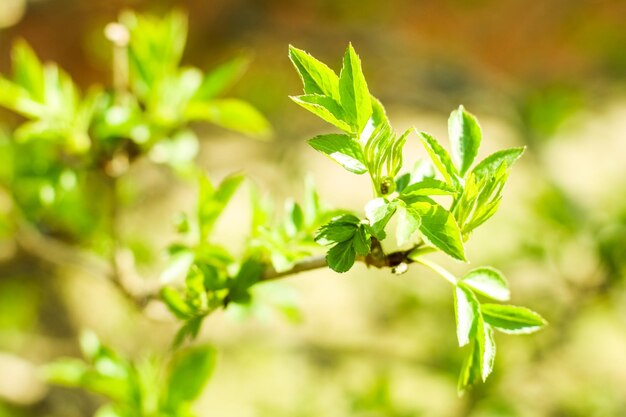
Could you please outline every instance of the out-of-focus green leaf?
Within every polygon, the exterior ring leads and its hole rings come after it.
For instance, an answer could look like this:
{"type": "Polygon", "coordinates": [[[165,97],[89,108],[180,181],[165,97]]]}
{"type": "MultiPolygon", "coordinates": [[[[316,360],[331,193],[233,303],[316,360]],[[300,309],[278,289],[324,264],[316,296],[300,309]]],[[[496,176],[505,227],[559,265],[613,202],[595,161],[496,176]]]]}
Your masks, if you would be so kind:
{"type": "Polygon", "coordinates": [[[500,301],[507,301],[510,297],[510,292],[507,281],[501,272],[491,267],[480,267],[474,269],[469,272],[462,278],[462,282],[466,285],[470,287],[475,291],[492,299],[500,301]]]}
{"type": "Polygon", "coordinates": [[[207,74],[204,78],[200,86],[194,95],[193,100],[204,101],[214,98],[224,91],[229,88],[243,75],[250,63],[250,59],[246,57],[239,57],[221,65],[207,74]]]}
{"type": "Polygon", "coordinates": [[[210,346],[198,346],[187,349],[178,352],[169,364],[166,378],[164,386],[165,396],[165,409],[174,410],[174,411],[184,404],[195,400],[201,393],[211,376],[215,367],[216,359],[216,350],[210,346]]]}
{"type": "Polygon", "coordinates": [[[168,308],[176,317],[182,320],[189,319],[193,313],[189,306],[178,291],[171,287],[164,287],[161,291],[161,297],[168,308]]]}
{"type": "Polygon", "coordinates": [[[289,45],[289,57],[303,81],[305,94],[309,95],[313,94],[329,96],[338,102],[340,100],[339,87],[339,80],[335,72],[326,65],[306,52],[289,45]]]}
{"type": "Polygon", "coordinates": [[[542,318],[539,314],[527,308],[523,307],[509,305],[489,304],[482,304],[481,309],[485,322],[497,330],[509,334],[526,334],[535,332],[539,330],[547,324],[546,320],[542,318]]]}
{"type": "Polygon", "coordinates": [[[257,138],[266,139],[271,133],[271,128],[269,123],[262,114],[251,105],[244,101],[236,99],[218,99],[210,101],[190,103],[186,111],[186,117],[190,120],[201,120],[210,122],[228,129],[251,135],[257,138]]]}
{"type": "Polygon", "coordinates": [[[449,138],[451,145],[452,155],[455,160],[460,175],[463,176],[471,166],[478,153],[482,137],[482,132],[477,120],[472,114],[466,111],[461,104],[458,109],[454,110],[449,117],[448,126],[449,138]]]}
{"type": "Polygon", "coordinates": [[[201,241],[205,241],[212,229],[216,221],[223,211],[233,195],[240,185],[244,178],[243,174],[234,174],[225,178],[216,190],[207,176],[203,175],[200,178],[200,185],[198,205],[198,219],[200,227],[200,231],[201,241]]]}
{"type": "Polygon", "coordinates": [[[341,101],[341,105],[357,134],[361,132],[372,115],[372,106],[370,94],[362,70],[361,61],[350,43],[344,55],[342,69],[339,78],[339,89],[341,101]]]}
{"type": "Polygon", "coordinates": [[[358,174],[362,174],[368,171],[364,163],[364,157],[359,144],[347,135],[330,134],[317,136],[307,142],[316,150],[325,154],[349,171],[358,174]]]}

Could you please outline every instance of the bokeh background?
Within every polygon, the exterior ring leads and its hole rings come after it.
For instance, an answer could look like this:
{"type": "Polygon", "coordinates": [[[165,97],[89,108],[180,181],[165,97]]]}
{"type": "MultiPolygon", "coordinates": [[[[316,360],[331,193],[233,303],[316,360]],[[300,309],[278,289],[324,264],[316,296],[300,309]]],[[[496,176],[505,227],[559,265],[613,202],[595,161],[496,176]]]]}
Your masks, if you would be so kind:
{"type": "MultiPolygon", "coordinates": [[[[527,153],[515,167],[499,213],[471,239],[468,249],[473,265],[492,264],[509,276],[514,304],[527,305],[547,318],[551,325],[536,336],[497,337],[499,351],[493,377],[460,399],[456,394],[456,379],[463,355],[456,345],[451,291],[447,284],[426,270],[414,266],[402,277],[358,266],[343,276],[320,270],[259,287],[253,309],[216,314],[206,321],[200,340],[214,344],[220,352],[219,367],[196,407],[201,416],[365,416],[574,416],[626,416],[626,38],[626,2],[593,0],[388,0],[214,0],[210,1],[34,0],[0,0],[0,73],[10,72],[10,44],[24,37],[43,59],[57,61],[82,87],[93,83],[110,84],[109,49],[102,28],[125,8],[161,14],[176,7],[189,13],[189,42],[184,61],[207,69],[243,52],[254,57],[251,67],[231,93],[251,101],[268,116],[276,131],[272,142],[257,142],[217,128],[197,126],[203,140],[197,162],[216,179],[242,168],[277,200],[302,194],[303,177],[310,172],[323,199],[333,205],[359,210],[369,197],[369,186],[307,147],[304,139],[330,129],[287,99],[301,91],[300,81],[287,58],[287,45],[294,44],[338,69],[343,51],[350,40],[361,56],[370,91],[384,103],[397,131],[413,125],[444,141],[448,113],[461,103],[480,118],[484,134],[482,156],[502,147],[527,145],[527,153]]],[[[177,324],[157,305],[140,314],[111,285],[84,271],[55,267],[19,249],[15,236],[5,232],[0,239],[0,417],[90,417],[103,399],[77,390],[47,386],[38,378],[37,367],[61,356],[79,356],[76,336],[81,329],[92,328],[107,343],[132,358],[167,352],[177,324]]],[[[133,195],[122,210],[123,234],[143,274],[155,277],[165,261],[164,249],[174,236],[172,220],[177,212],[193,209],[196,186],[164,169],[141,163],[131,171],[133,195]]],[[[220,225],[218,234],[235,247],[244,231],[240,219],[249,212],[246,195],[240,195],[220,225]]],[[[0,109],[0,124],[6,133],[19,121],[10,113],[0,109]]],[[[12,210],[9,195],[0,190],[0,217],[12,210]]],[[[407,144],[407,152],[421,153],[416,140],[407,144]]],[[[462,273],[469,266],[449,263],[450,270],[462,273]]]]}

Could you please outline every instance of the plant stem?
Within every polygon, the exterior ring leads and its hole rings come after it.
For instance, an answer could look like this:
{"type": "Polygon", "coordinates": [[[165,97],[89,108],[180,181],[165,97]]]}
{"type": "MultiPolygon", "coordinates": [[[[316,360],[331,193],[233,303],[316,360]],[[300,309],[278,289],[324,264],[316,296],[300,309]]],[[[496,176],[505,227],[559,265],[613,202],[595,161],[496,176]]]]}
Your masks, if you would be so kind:
{"type": "Polygon", "coordinates": [[[414,261],[419,263],[429,268],[435,272],[453,285],[457,285],[457,278],[444,268],[438,264],[422,258],[419,258],[414,261]]]}

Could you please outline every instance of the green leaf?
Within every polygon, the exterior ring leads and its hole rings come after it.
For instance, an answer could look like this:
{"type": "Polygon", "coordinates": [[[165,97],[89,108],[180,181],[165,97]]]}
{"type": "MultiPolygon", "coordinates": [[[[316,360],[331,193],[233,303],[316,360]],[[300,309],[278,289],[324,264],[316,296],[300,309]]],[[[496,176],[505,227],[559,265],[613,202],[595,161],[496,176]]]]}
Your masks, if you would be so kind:
{"type": "Polygon", "coordinates": [[[452,162],[451,158],[447,151],[441,146],[435,138],[424,132],[417,132],[426,150],[435,166],[442,175],[448,184],[456,188],[460,187],[459,186],[458,173],[452,162]]]}
{"type": "Polygon", "coordinates": [[[452,153],[460,174],[462,177],[466,173],[471,166],[478,153],[482,137],[481,129],[475,116],[465,110],[461,104],[458,109],[453,111],[450,116],[448,123],[449,138],[451,145],[452,153]]]}
{"type": "Polygon", "coordinates": [[[350,215],[343,215],[334,218],[327,224],[321,227],[316,234],[315,237],[316,242],[322,245],[330,245],[336,243],[348,241],[352,239],[357,230],[360,221],[356,216],[350,215]]]}
{"type": "Polygon", "coordinates": [[[45,89],[45,84],[42,65],[36,55],[28,44],[24,40],[19,40],[13,46],[12,53],[13,75],[13,79],[15,83],[25,89],[33,100],[41,103],[44,101],[45,89]]]}
{"type": "Polygon", "coordinates": [[[480,267],[470,271],[462,278],[462,282],[473,289],[475,291],[489,298],[500,301],[507,301],[510,297],[510,292],[507,281],[501,272],[491,267],[480,267]]]}
{"type": "Polygon", "coordinates": [[[218,99],[214,100],[201,102],[193,102],[188,105],[185,114],[188,120],[200,120],[210,122],[227,129],[247,134],[260,139],[264,139],[268,138],[272,131],[270,124],[260,112],[247,102],[237,99],[218,99]]]}
{"type": "Polygon", "coordinates": [[[487,377],[492,373],[496,354],[496,347],[493,329],[481,319],[479,324],[480,328],[478,337],[480,338],[482,345],[481,354],[482,352],[481,361],[481,372],[482,380],[486,381],[487,377]]]}
{"type": "Polygon", "coordinates": [[[315,94],[328,96],[338,101],[340,100],[339,89],[339,80],[335,72],[326,65],[306,52],[290,45],[289,48],[289,57],[299,74],[303,82],[305,94],[315,94]]]}
{"type": "Polygon", "coordinates": [[[168,308],[176,317],[182,320],[189,319],[193,313],[191,309],[177,290],[171,287],[164,287],[161,291],[161,297],[168,308]]]}
{"type": "Polygon", "coordinates": [[[353,244],[355,251],[358,256],[364,256],[368,255],[371,249],[371,237],[367,231],[364,225],[360,224],[358,229],[353,238],[353,244]]]}
{"type": "Polygon", "coordinates": [[[356,259],[356,251],[354,246],[352,240],[342,242],[338,243],[327,252],[326,260],[330,268],[336,272],[341,273],[347,272],[354,264],[356,259]]]}
{"type": "Polygon", "coordinates": [[[390,202],[383,198],[376,198],[368,202],[365,207],[365,214],[370,224],[371,234],[379,240],[383,240],[386,236],[385,227],[395,212],[396,210],[396,202],[390,202]]]}
{"type": "Polygon", "coordinates": [[[397,219],[396,237],[398,246],[402,246],[410,241],[413,236],[417,231],[420,225],[421,221],[419,214],[413,207],[408,207],[404,204],[398,204],[397,209],[398,214],[397,219]]]}
{"type": "Polygon", "coordinates": [[[201,84],[194,95],[193,100],[205,101],[213,98],[232,86],[243,74],[249,65],[250,59],[246,57],[239,57],[221,65],[206,75],[201,84]]]}
{"type": "Polygon", "coordinates": [[[480,380],[482,375],[481,358],[481,354],[480,349],[476,340],[471,343],[469,350],[462,366],[457,385],[457,390],[459,395],[463,395],[467,388],[480,380]]]}
{"type": "Polygon", "coordinates": [[[166,393],[165,405],[166,409],[175,410],[182,405],[193,401],[199,396],[210,378],[215,367],[216,359],[216,351],[213,347],[207,346],[198,346],[177,352],[169,365],[166,379],[164,385],[166,393]]]}
{"type": "Polygon", "coordinates": [[[474,336],[477,330],[478,321],[480,320],[480,306],[476,298],[470,289],[461,284],[455,286],[454,297],[455,315],[457,327],[457,336],[460,347],[467,345],[474,336]]]}
{"type": "Polygon", "coordinates": [[[200,227],[200,231],[201,241],[205,241],[212,230],[215,223],[234,194],[245,177],[241,174],[235,174],[227,177],[222,181],[217,189],[215,189],[207,176],[203,174],[200,178],[200,185],[198,207],[198,219],[200,227]]]}
{"type": "Polygon", "coordinates": [[[462,261],[466,261],[462,239],[460,230],[454,218],[450,212],[438,204],[433,201],[422,200],[414,202],[411,205],[415,210],[421,219],[421,223],[419,227],[420,232],[428,241],[441,250],[454,258],[462,261]]]}
{"type": "Polygon", "coordinates": [[[472,172],[477,178],[479,180],[488,175],[494,173],[504,162],[508,168],[524,153],[526,147],[516,147],[495,152],[484,159],[475,166],[472,170],[472,172]]]}
{"type": "Polygon", "coordinates": [[[348,133],[352,133],[352,128],[348,122],[343,110],[337,101],[330,97],[320,95],[310,94],[309,95],[295,96],[289,96],[293,101],[329,123],[348,133]]]}
{"type": "Polygon", "coordinates": [[[339,84],[340,100],[341,104],[357,134],[361,132],[372,115],[372,101],[361,67],[361,61],[350,43],[344,56],[342,69],[339,78],[339,84]]]}
{"type": "Polygon", "coordinates": [[[79,387],[83,377],[88,371],[88,366],[84,361],[72,358],[62,358],[44,366],[43,369],[43,375],[48,382],[60,385],[75,387],[79,387]]]}
{"type": "Polygon", "coordinates": [[[425,178],[420,181],[407,186],[403,189],[401,195],[404,196],[418,196],[441,195],[455,195],[459,192],[457,189],[439,180],[432,178],[425,178]]]}
{"type": "Polygon", "coordinates": [[[249,288],[261,280],[264,270],[263,264],[254,259],[247,259],[241,266],[237,274],[230,285],[229,300],[236,303],[248,303],[250,300],[249,288]]]}
{"type": "Polygon", "coordinates": [[[527,334],[535,332],[543,327],[548,323],[540,315],[527,308],[523,307],[509,305],[489,304],[482,304],[481,309],[485,322],[497,330],[509,334],[527,334]]]}
{"type": "Polygon", "coordinates": [[[285,211],[286,215],[285,228],[286,231],[289,236],[293,237],[304,228],[304,214],[302,209],[299,204],[295,203],[293,199],[288,199],[285,204],[285,211]]]}
{"type": "Polygon", "coordinates": [[[362,174],[368,171],[364,163],[364,157],[360,145],[348,135],[332,134],[317,136],[307,142],[316,150],[323,153],[329,157],[349,171],[358,174],[362,174]]]}

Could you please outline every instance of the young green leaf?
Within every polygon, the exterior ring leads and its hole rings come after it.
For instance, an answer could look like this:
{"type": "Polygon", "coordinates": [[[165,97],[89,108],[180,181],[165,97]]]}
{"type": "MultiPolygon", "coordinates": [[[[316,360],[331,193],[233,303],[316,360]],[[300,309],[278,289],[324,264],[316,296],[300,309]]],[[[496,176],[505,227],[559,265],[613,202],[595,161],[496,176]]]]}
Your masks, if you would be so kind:
{"type": "Polygon", "coordinates": [[[466,261],[462,239],[460,230],[452,214],[434,201],[421,200],[412,203],[411,206],[421,218],[419,229],[421,233],[428,241],[441,250],[454,258],[462,261],[466,261]]]}
{"type": "Polygon", "coordinates": [[[43,68],[41,63],[34,52],[25,41],[21,40],[14,44],[11,52],[12,56],[13,72],[13,79],[15,83],[25,89],[33,100],[42,103],[45,98],[45,85],[43,68]]]}
{"type": "Polygon", "coordinates": [[[207,346],[197,346],[192,348],[180,351],[175,356],[169,365],[166,380],[164,385],[165,393],[165,408],[171,410],[176,410],[182,405],[190,402],[196,399],[201,393],[212,374],[215,367],[216,357],[216,351],[213,347],[207,346]]]}
{"type": "Polygon", "coordinates": [[[176,317],[182,320],[189,319],[193,314],[192,310],[186,302],[178,291],[171,287],[164,287],[161,291],[161,297],[168,308],[176,317]]]}
{"type": "Polygon", "coordinates": [[[238,188],[245,177],[239,173],[225,178],[216,190],[207,176],[203,175],[200,178],[200,185],[198,205],[198,219],[200,230],[201,241],[205,241],[212,230],[215,223],[238,188]]]}
{"type": "Polygon", "coordinates": [[[432,178],[425,178],[420,181],[410,184],[403,189],[401,193],[401,198],[413,196],[445,195],[456,195],[459,191],[457,189],[439,180],[432,178]]]}
{"type": "Polygon", "coordinates": [[[364,157],[360,145],[348,135],[332,134],[316,136],[307,142],[316,150],[325,154],[349,171],[358,174],[362,174],[368,171],[364,163],[364,157]]]}
{"type": "Polygon", "coordinates": [[[341,104],[357,134],[361,132],[372,115],[372,101],[361,67],[361,61],[350,43],[344,56],[342,69],[339,78],[339,84],[340,100],[341,104]]]}
{"type": "Polygon", "coordinates": [[[441,146],[435,138],[424,132],[419,132],[418,134],[426,150],[435,166],[442,175],[448,184],[456,188],[460,187],[459,186],[458,173],[452,162],[451,158],[447,151],[441,146]]]}
{"type": "Polygon", "coordinates": [[[222,127],[235,131],[247,134],[260,139],[264,139],[268,138],[272,130],[270,124],[260,112],[248,103],[237,99],[216,99],[214,100],[199,102],[193,102],[188,105],[185,114],[188,120],[201,120],[210,122],[222,127]]]}
{"type": "Polygon", "coordinates": [[[473,289],[475,291],[489,298],[500,301],[508,301],[510,297],[510,293],[506,279],[501,272],[491,267],[480,267],[470,271],[462,278],[462,282],[473,289]]]}
{"type": "Polygon", "coordinates": [[[250,301],[249,289],[261,279],[264,271],[263,265],[255,259],[246,259],[241,266],[236,276],[231,281],[229,285],[229,295],[228,299],[233,302],[245,304],[250,301]]]}
{"type": "Polygon", "coordinates": [[[493,329],[483,321],[482,316],[478,324],[479,328],[478,329],[476,338],[480,347],[481,359],[481,375],[484,383],[493,370],[494,362],[495,362],[496,348],[493,329]]]}
{"type": "Polygon", "coordinates": [[[468,171],[477,155],[480,145],[482,137],[481,127],[475,117],[464,109],[462,105],[458,109],[453,111],[450,116],[448,123],[449,138],[454,159],[460,175],[463,176],[468,171]]]}
{"type": "Polygon", "coordinates": [[[385,227],[395,212],[396,210],[396,202],[390,202],[383,198],[377,198],[368,202],[365,207],[365,213],[370,225],[371,234],[379,240],[383,240],[386,236],[385,227]]]}
{"type": "Polygon", "coordinates": [[[482,374],[481,357],[481,353],[476,340],[471,343],[469,350],[462,366],[457,385],[457,391],[459,395],[463,394],[469,386],[473,385],[481,379],[482,374]]]}
{"type": "Polygon", "coordinates": [[[467,345],[474,336],[477,330],[477,326],[480,319],[480,306],[474,295],[470,289],[461,284],[456,286],[455,285],[454,297],[455,315],[457,326],[457,336],[460,347],[467,345]]]}
{"type": "Polygon", "coordinates": [[[316,242],[322,245],[328,245],[351,240],[357,231],[360,221],[356,216],[350,215],[343,215],[334,218],[327,224],[321,227],[316,234],[315,237],[316,242]]]}
{"type": "Polygon", "coordinates": [[[516,147],[498,151],[490,155],[477,164],[472,170],[472,172],[479,180],[488,175],[494,173],[504,162],[508,168],[513,165],[513,163],[519,159],[525,150],[525,147],[516,147]]]}
{"type": "Polygon", "coordinates": [[[203,79],[201,84],[194,95],[193,100],[204,101],[209,100],[214,98],[225,90],[231,87],[243,74],[249,65],[250,61],[249,57],[239,57],[221,65],[206,75],[203,79]]]}
{"type": "Polygon", "coordinates": [[[336,272],[341,273],[347,272],[354,264],[356,259],[356,251],[352,240],[342,242],[338,243],[327,252],[326,260],[330,268],[336,272]]]}
{"type": "Polygon", "coordinates": [[[352,133],[353,130],[348,121],[348,119],[339,103],[330,97],[312,94],[297,96],[290,96],[291,99],[302,107],[313,113],[327,122],[348,133],[352,133]]]}
{"type": "Polygon", "coordinates": [[[402,246],[411,241],[411,239],[420,226],[421,220],[418,212],[413,208],[404,204],[398,204],[397,209],[398,216],[397,217],[397,222],[396,237],[398,246],[402,246]]]}
{"type": "Polygon", "coordinates": [[[540,315],[527,308],[523,307],[509,305],[489,304],[482,304],[481,309],[485,322],[497,330],[509,334],[527,334],[535,332],[543,327],[548,323],[540,315]]]}
{"type": "Polygon", "coordinates": [[[353,238],[353,244],[355,251],[358,256],[365,256],[370,253],[371,247],[371,237],[363,224],[360,224],[356,233],[353,238]]]}
{"type": "Polygon", "coordinates": [[[290,45],[289,48],[289,57],[303,81],[305,94],[309,95],[311,94],[324,95],[340,101],[339,86],[339,80],[335,72],[326,65],[306,52],[290,45]]]}

